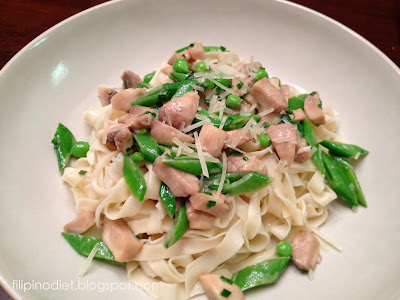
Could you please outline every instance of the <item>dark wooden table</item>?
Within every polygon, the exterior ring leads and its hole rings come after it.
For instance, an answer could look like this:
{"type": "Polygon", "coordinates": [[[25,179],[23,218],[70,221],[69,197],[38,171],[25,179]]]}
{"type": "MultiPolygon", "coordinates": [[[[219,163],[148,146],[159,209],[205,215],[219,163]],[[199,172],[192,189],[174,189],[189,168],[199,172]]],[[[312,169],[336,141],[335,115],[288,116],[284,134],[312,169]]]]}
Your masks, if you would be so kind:
{"type": "MultiPolygon", "coordinates": [[[[294,0],[294,2],[301,4],[324,14],[342,23],[355,31],[370,41],[382,51],[396,64],[400,67],[400,0],[294,0]]],[[[61,0],[16,0],[12,1],[0,0],[0,69],[4,66],[15,54],[34,38],[49,28],[61,21],[81,11],[101,3],[108,2],[103,0],[85,0],[81,1],[61,0]]],[[[10,299],[0,287],[0,300],[10,299]]]]}

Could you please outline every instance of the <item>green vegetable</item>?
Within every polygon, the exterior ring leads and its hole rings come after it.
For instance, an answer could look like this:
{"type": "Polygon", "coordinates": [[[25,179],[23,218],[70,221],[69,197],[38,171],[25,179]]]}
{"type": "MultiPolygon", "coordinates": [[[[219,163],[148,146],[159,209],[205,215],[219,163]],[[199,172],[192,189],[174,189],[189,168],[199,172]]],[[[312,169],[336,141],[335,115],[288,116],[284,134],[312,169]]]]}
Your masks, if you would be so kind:
{"type": "Polygon", "coordinates": [[[148,134],[135,134],[134,132],[133,136],[137,143],[140,151],[146,161],[153,163],[157,157],[161,155],[162,153],[157,142],[148,134]]]}
{"type": "Polygon", "coordinates": [[[181,205],[175,216],[175,218],[173,226],[170,231],[167,235],[165,240],[164,245],[167,248],[171,247],[174,244],[184,235],[188,227],[189,222],[187,217],[185,205],[181,205]]]}
{"type": "Polygon", "coordinates": [[[134,162],[133,163],[132,157],[128,155],[124,155],[123,175],[126,183],[133,196],[139,201],[143,201],[146,190],[146,183],[142,173],[139,166],[134,162]]]}
{"type": "Polygon", "coordinates": [[[316,140],[316,138],[313,130],[313,126],[311,122],[307,119],[306,119],[301,122],[302,128],[301,126],[303,136],[306,140],[307,144],[316,149],[316,151],[312,154],[311,159],[313,163],[316,167],[319,172],[323,174],[325,174],[325,169],[324,164],[322,160],[322,151],[319,146],[316,140]]]}
{"type": "Polygon", "coordinates": [[[206,89],[212,89],[216,86],[215,85],[210,79],[206,78],[204,82],[201,86],[206,89]]]}
{"type": "Polygon", "coordinates": [[[262,146],[267,147],[271,145],[271,141],[269,137],[266,133],[262,133],[259,137],[259,141],[262,146]]]}
{"type": "Polygon", "coordinates": [[[257,264],[251,265],[241,270],[232,277],[233,282],[240,287],[242,291],[244,291],[254,287],[266,284],[271,284],[275,283],[291,261],[291,257],[280,257],[264,261],[257,264]]]}
{"type": "Polygon", "coordinates": [[[262,79],[263,78],[269,78],[268,74],[265,70],[265,68],[261,67],[260,68],[256,73],[256,76],[254,78],[254,82],[256,82],[262,79]]]}
{"type": "Polygon", "coordinates": [[[67,233],[63,232],[62,235],[75,250],[81,255],[88,256],[96,244],[99,242],[100,246],[95,255],[94,258],[107,262],[118,265],[126,265],[126,263],[119,262],[115,260],[114,256],[105,244],[102,239],[94,238],[95,237],[86,236],[75,234],[67,233]]]}
{"type": "Polygon", "coordinates": [[[139,83],[138,83],[136,87],[137,88],[146,88],[148,89],[152,86],[148,83],[143,82],[139,83]]]}
{"type": "Polygon", "coordinates": [[[222,295],[223,297],[228,298],[231,294],[232,292],[225,289],[223,289],[221,293],[221,297],[222,295]]]}
{"type": "Polygon", "coordinates": [[[233,281],[232,280],[225,277],[221,275],[220,279],[225,282],[226,282],[231,285],[233,284],[233,281]]]}
{"type": "Polygon", "coordinates": [[[178,82],[182,82],[188,80],[192,80],[194,78],[193,74],[184,74],[175,72],[171,72],[169,75],[170,78],[178,82]]]}
{"type": "Polygon", "coordinates": [[[147,74],[143,77],[143,82],[145,83],[149,83],[151,81],[155,74],[155,71],[152,72],[147,74]]]}
{"type": "Polygon", "coordinates": [[[243,82],[239,82],[237,85],[237,88],[240,89],[243,87],[243,82]]]}
{"type": "Polygon", "coordinates": [[[243,159],[244,161],[248,161],[248,157],[244,156],[243,159]]]}
{"type": "Polygon", "coordinates": [[[370,152],[356,145],[348,144],[327,140],[324,140],[320,142],[320,144],[330,150],[328,151],[336,156],[340,156],[348,158],[352,158],[358,154],[358,152],[360,157],[367,155],[370,152]]]}
{"type": "Polygon", "coordinates": [[[171,100],[182,96],[187,93],[191,91],[193,91],[193,86],[190,84],[183,84],[172,97],[171,100]]]}
{"type": "Polygon", "coordinates": [[[183,82],[171,83],[167,83],[152,89],[144,95],[138,98],[131,102],[132,106],[136,105],[147,106],[161,106],[164,102],[169,101],[172,97],[183,84],[192,83],[196,84],[196,80],[188,80],[183,82]]]}
{"type": "Polygon", "coordinates": [[[168,216],[172,219],[174,216],[176,208],[176,199],[168,187],[164,182],[161,182],[159,193],[161,201],[163,204],[167,212],[168,216]]]}
{"type": "MultiPolygon", "coordinates": [[[[216,78],[215,81],[216,81],[222,85],[226,87],[231,87],[231,79],[221,78],[216,78]]],[[[222,91],[223,89],[219,86],[217,86],[216,89],[218,91],[222,91]]]]}
{"type": "MultiPolygon", "coordinates": [[[[256,122],[260,122],[261,116],[259,115],[253,115],[245,116],[238,114],[234,114],[236,115],[227,115],[227,118],[225,123],[223,127],[223,130],[233,130],[238,129],[244,127],[251,118],[253,118],[256,122]]],[[[208,111],[203,108],[199,111],[198,112],[199,114],[207,116],[211,121],[215,127],[219,127],[221,123],[221,119],[220,121],[217,116],[212,114],[208,113],[208,111]]],[[[199,122],[202,120],[196,119],[195,118],[195,122],[199,122]]]]}
{"type": "Polygon", "coordinates": [[[216,205],[216,201],[210,201],[212,200],[208,201],[206,208],[207,206],[207,209],[210,209],[216,205]]]}
{"type": "MultiPolygon", "coordinates": [[[[230,52],[223,46],[203,46],[204,51],[207,52],[215,52],[219,50],[221,50],[223,52],[230,52]]],[[[174,52],[179,53],[180,53],[184,51],[189,49],[189,47],[193,47],[194,45],[195,44],[190,44],[190,45],[179,49],[174,52]]]]}
{"type": "Polygon", "coordinates": [[[133,152],[132,158],[133,162],[138,163],[144,161],[144,159],[143,155],[139,152],[135,152],[134,154],[133,152]]]}
{"type": "Polygon", "coordinates": [[[339,196],[343,199],[350,208],[354,210],[358,205],[357,201],[356,196],[350,187],[350,183],[347,179],[345,175],[342,171],[337,165],[334,160],[325,153],[321,151],[322,158],[326,172],[325,177],[328,182],[330,186],[335,192],[339,196]]]}
{"type": "Polygon", "coordinates": [[[75,157],[86,157],[86,155],[89,150],[89,143],[84,141],[79,141],[75,143],[74,143],[71,149],[71,155],[75,157]]]}
{"type": "Polygon", "coordinates": [[[281,241],[277,246],[277,252],[278,256],[283,257],[291,257],[292,255],[292,249],[291,245],[287,242],[285,241],[281,241]]]}
{"type": "MultiPolygon", "coordinates": [[[[203,174],[200,162],[200,160],[195,158],[185,157],[178,157],[174,158],[168,157],[166,157],[161,161],[175,168],[183,171],[197,176],[201,176],[203,174]]],[[[220,163],[218,163],[206,161],[206,164],[209,174],[221,173],[222,171],[222,167],[220,163]]]]}
{"type": "Polygon", "coordinates": [[[190,72],[190,64],[186,60],[178,58],[173,63],[173,68],[175,72],[182,73],[186,74],[190,72]]]}
{"type": "Polygon", "coordinates": [[[75,142],[75,139],[73,135],[69,129],[62,124],[60,122],[59,124],[53,138],[51,142],[54,144],[54,148],[56,151],[58,161],[59,169],[60,171],[65,168],[69,161],[71,154],[71,150],[75,142]]]}
{"type": "Polygon", "coordinates": [[[354,190],[354,194],[356,195],[357,202],[362,205],[366,207],[367,207],[367,204],[363,193],[361,187],[354,170],[349,161],[344,158],[340,157],[333,156],[332,158],[343,173],[345,176],[347,180],[352,187],[350,185],[350,189],[354,190]]]}
{"type": "Polygon", "coordinates": [[[237,95],[232,94],[227,97],[226,104],[229,108],[233,108],[234,109],[239,108],[242,102],[242,98],[237,95]]]}
{"type": "Polygon", "coordinates": [[[207,66],[206,62],[202,61],[201,61],[197,63],[196,64],[194,67],[194,72],[207,72],[211,70],[212,69],[208,66],[207,66]]]}
{"type": "Polygon", "coordinates": [[[305,94],[301,94],[301,95],[291,97],[288,101],[288,109],[292,111],[300,108],[303,109],[304,107],[304,102],[305,98],[309,95],[305,94]]]}
{"type": "Polygon", "coordinates": [[[324,164],[322,160],[322,151],[320,147],[316,147],[316,151],[312,154],[311,159],[313,163],[317,169],[321,174],[325,174],[325,168],[324,164]]]}
{"type": "Polygon", "coordinates": [[[88,172],[85,170],[80,170],[79,173],[80,174],[84,175],[85,174],[88,172]]]}

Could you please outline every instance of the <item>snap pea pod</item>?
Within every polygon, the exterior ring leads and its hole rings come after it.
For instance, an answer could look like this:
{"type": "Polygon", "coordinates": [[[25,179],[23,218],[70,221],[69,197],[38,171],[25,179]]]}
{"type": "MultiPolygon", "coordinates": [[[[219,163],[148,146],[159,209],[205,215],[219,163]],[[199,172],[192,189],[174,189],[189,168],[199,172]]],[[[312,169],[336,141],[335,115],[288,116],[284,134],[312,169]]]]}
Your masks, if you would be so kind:
{"type": "Polygon", "coordinates": [[[95,255],[94,258],[107,262],[118,265],[126,265],[126,263],[116,261],[113,255],[106,245],[103,240],[98,238],[63,232],[62,235],[75,250],[81,255],[88,256],[96,244],[99,242],[100,246],[95,255]]]}
{"type": "MultiPolygon", "coordinates": [[[[223,52],[229,52],[229,50],[223,46],[203,46],[204,51],[207,52],[214,52],[220,50],[223,52]]],[[[189,48],[194,46],[194,44],[190,44],[190,45],[179,49],[174,52],[179,53],[180,53],[184,51],[184,50],[188,50],[189,48]]]]}
{"type": "Polygon", "coordinates": [[[175,72],[171,72],[169,75],[170,78],[178,82],[182,82],[188,80],[193,80],[194,78],[193,74],[186,74],[175,72]]]}
{"type": "Polygon", "coordinates": [[[170,231],[167,235],[164,244],[165,247],[168,248],[170,247],[178,241],[185,233],[188,227],[189,222],[187,217],[185,205],[181,205],[175,216],[174,223],[170,231]]]}
{"type": "Polygon", "coordinates": [[[145,82],[140,82],[142,83],[138,83],[136,87],[137,88],[147,88],[147,89],[151,88],[151,85],[150,84],[145,82]]]}
{"type": "Polygon", "coordinates": [[[357,201],[360,204],[366,207],[367,207],[367,204],[359,182],[353,168],[347,159],[341,157],[333,156],[332,157],[336,164],[341,170],[345,176],[348,182],[353,185],[354,193],[356,195],[357,201]]]}
{"type": "MultiPolygon", "coordinates": [[[[234,114],[236,115],[228,115],[225,123],[223,127],[223,130],[233,130],[238,129],[244,127],[251,118],[252,118],[257,122],[261,121],[261,116],[257,115],[253,115],[245,116],[238,114],[234,114]]],[[[218,119],[217,116],[214,117],[208,113],[208,111],[203,108],[198,112],[198,113],[202,115],[207,116],[211,121],[215,127],[219,127],[222,121],[218,119]]],[[[198,119],[195,119],[195,122],[199,122],[202,120],[198,119]]]]}
{"type": "Polygon", "coordinates": [[[291,257],[278,257],[258,263],[258,264],[251,265],[241,270],[232,277],[232,281],[241,288],[242,292],[243,291],[262,285],[275,283],[291,261],[291,257]]]}
{"type": "Polygon", "coordinates": [[[370,152],[356,145],[348,144],[327,140],[324,140],[320,142],[320,144],[330,150],[328,151],[336,156],[340,156],[348,158],[352,158],[356,156],[357,154],[361,157],[366,155],[370,152]]]}
{"type": "Polygon", "coordinates": [[[132,157],[128,155],[124,155],[123,175],[126,183],[133,196],[139,201],[143,201],[146,190],[146,183],[143,175],[137,163],[133,162],[132,157]]]}
{"type": "Polygon", "coordinates": [[[172,97],[171,100],[182,96],[187,93],[191,91],[193,91],[193,86],[190,84],[184,84],[180,86],[176,92],[172,97]]]}
{"type": "Polygon", "coordinates": [[[312,153],[311,160],[317,169],[321,174],[325,174],[325,169],[324,164],[322,160],[322,151],[320,147],[317,147],[315,152],[313,154],[312,153]]]}
{"type": "Polygon", "coordinates": [[[140,151],[146,161],[153,163],[157,157],[161,155],[162,153],[158,144],[149,134],[138,134],[134,133],[133,136],[138,145],[140,151]]]}
{"type": "Polygon", "coordinates": [[[163,103],[170,100],[171,98],[183,84],[192,83],[196,84],[196,80],[188,80],[183,82],[171,83],[166,83],[151,90],[147,93],[131,102],[132,106],[136,105],[145,106],[159,106],[163,103]]]}
{"type": "Polygon", "coordinates": [[[74,156],[78,158],[82,157],[86,157],[87,153],[89,150],[90,146],[88,142],[83,141],[79,141],[75,143],[74,143],[71,149],[71,155],[74,156]]]}
{"type": "Polygon", "coordinates": [[[243,194],[256,191],[266,186],[270,183],[270,178],[255,172],[251,172],[246,174],[238,180],[231,183],[225,184],[223,185],[222,192],[232,195],[236,195],[243,194]]]}
{"type": "Polygon", "coordinates": [[[161,182],[159,193],[160,198],[167,212],[168,216],[172,219],[174,216],[176,208],[176,199],[168,187],[164,182],[161,182]]]}
{"type": "Polygon", "coordinates": [[[322,160],[321,152],[322,152],[318,144],[313,130],[313,126],[311,122],[307,119],[306,119],[302,121],[302,126],[301,128],[303,137],[304,137],[308,145],[312,146],[311,147],[316,149],[316,150],[312,155],[311,159],[313,163],[321,174],[325,174],[325,169],[324,164],[322,160]]]}
{"type": "Polygon", "coordinates": [[[151,81],[155,74],[155,71],[152,72],[147,74],[143,77],[143,82],[145,83],[149,83],[151,81]]]}
{"type": "Polygon", "coordinates": [[[339,196],[341,197],[350,208],[354,210],[358,205],[357,201],[356,196],[350,187],[350,183],[347,179],[345,175],[342,171],[337,165],[334,160],[325,153],[321,151],[322,158],[326,172],[325,177],[328,182],[330,186],[335,192],[339,196]]]}
{"type": "Polygon", "coordinates": [[[292,111],[300,108],[303,109],[304,107],[304,101],[308,94],[302,94],[300,95],[291,97],[288,101],[288,109],[292,111]]]}
{"type": "Polygon", "coordinates": [[[71,151],[73,146],[75,142],[75,138],[69,129],[62,124],[60,122],[57,129],[51,142],[52,142],[56,151],[59,169],[60,171],[65,168],[69,161],[71,155],[71,151]]]}
{"type": "MultiPolygon", "coordinates": [[[[213,175],[208,178],[204,178],[202,192],[206,192],[212,190],[217,190],[219,186],[222,174],[216,174],[214,175],[213,175]]],[[[245,173],[227,173],[225,177],[224,184],[230,184],[242,178],[242,177],[246,175],[245,173]]]]}
{"type": "MultiPolygon", "coordinates": [[[[200,160],[195,158],[183,157],[178,157],[174,158],[170,157],[165,157],[162,161],[167,164],[175,168],[183,171],[197,176],[201,176],[203,174],[200,162],[200,160]]],[[[209,174],[221,173],[222,172],[222,168],[221,164],[213,162],[206,161],[206,164],[209,174]]]]}

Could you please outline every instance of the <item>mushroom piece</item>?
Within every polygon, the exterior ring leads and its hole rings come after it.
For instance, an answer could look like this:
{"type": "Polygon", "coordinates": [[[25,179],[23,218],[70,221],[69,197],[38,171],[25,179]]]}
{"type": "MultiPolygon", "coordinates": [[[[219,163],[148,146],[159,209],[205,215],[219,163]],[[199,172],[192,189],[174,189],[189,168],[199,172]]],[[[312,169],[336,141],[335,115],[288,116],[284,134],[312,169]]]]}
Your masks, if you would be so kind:
{"type": "Polygon", "coordinates": [[[251,89],[250,93],[256,103],[258,103],[261,107],[261,112],[272,108],[275,112],[279,112],[287,108],[288,104],[286,100],[281,91],[272,85],[268,78],[263,78],[255,83],[251,89]]]}
{"type": "Polygon", "coordinates": [[[220,275],[216,274],[206,274],[199,276],[199,280],[209,300],[243,300],[244,298],[243,292],[241,290],[235,283],[230,284],[229,282],[222,280],[220,275]],[[230,295],[227,297],[222,294],[224,290],[230,295]]]}
{"type": "Polygon", "coordinates": [[[158,112],[154,109],[148,107],[142,106],[132,106],[128,114],[126,114],[118,118],[118,123],[123,124],[130,124],[129,127],[132,130],[136,131],[145,128],[151,128],[154,120],[154,114],[156,117],[157,113],[158,112]]]}
{"type": "Polygon", "coordinates": [[[289,166],[293,163],[295,155],[295,151],[297,134],[296,128],[291,124],[282,123],[284,124],[273,125],[267,128],[266,131],[271,140],[274,147],[280,159],[287,162],[287,166],[289,166]]]}
{"type": "Polygon", "coordinates": [[[128,262],[132,260],[142,251],[143,245],[136,237],[128,225],[123,219],[111,220],[105,217],[103,223],[102,238],[107,246],[110,250],[118,262],[128,262]]]}
{"type": "Polygon", "coordinates": [[[305,113],[310,121],[315,125],[319,126],[320,125],[325,124],[325,115],[321,107],[320,108],[321,104],[320,98],[318,93],[316,93],[312,96],[310,95],[306,97],[305,101],[304,102],[304,109],[305,113]]]}
{"type": "MultiPolygon", "coordinates": [[[[133,140],[132,135],[129,129],[124,125],[117,125],[108,129],[106,143],[107,145],[117,147],[118,150],[122,152],[126,152],[126,149],[132,146],[133,144],[133,140]]],[[[100,139],[102,139],[104,130],[102,129],[96,133],[96,137],[100,139]]]]}
{"type": "Polygon", "coordinates": [[[111,99],[117,92],[111,88],[103,87],[98,87],[98,96],[100,100],[102,106],[106,106],[110,104],[111,103],[111,99]]]}
{"type": "Polygon", "coordinates": [[[212,229],[213,222],[215,218],[215,217],[209,214],[199,210],[194,209],[191,204],[189,200],[186,203],[186,211],[189,222],[189,225],[190,229],[203,230],[208,230],[212,229]]]}
{"type": "Polygon", "coordinates": [[[95,221],[95,213],[91,211],[83,211],[78,217],[64,226],[64,231],[70,233],[77,234],[81,234],[88,230],[90,227],[94,225],[95,221]]]}
{"type": "Polygon", "coordinates": [[[162,162],[162,160],[165,156],[164,154],[156,159],[154,164],[153,171],[159,178],[162,181],[168,186],[172,194],[176,197],[187,197],[195,194],[199,192],[200,188],[200,182],[198,178],[194,175],[185,172],[172,167],[162,162]]]}
{"type": "Polygon", "coordinates": [[[191,196],[189,200],[194,209],[202,211],[212,215],[216,217],[220,217],[224,216],[229,213],[230,209],[226,202],[226,197],[221,193],[218,198],[216,192],[212,192],[212,194],[210,195],[203,193],[197,193],[191,196]]]}
{"type": "Polygon", "coordinates": [[[153,125],[151,131],[151,135],[159,144],[172,146],[176,144],[171,140],[176,137],[177,138],[182,142],[192,143],[196,142],[194,138],[182,132],[175,128],[157,120],[154,120],[153,125]]]}
{"type": "Polygon", "coordinates": [[[132,107],[130,103],[134,100],[141,96],[143,96],[146,92],[147,91],[143,88],[139,88],[131,89],[133,88],[130,88],[123,90],[114,95],[111,99],[112,108],[119,111],[123,111],[128,112],[132,107]]]}
{"type": "Polygon", "coordinates": [[[200,132],[199,137],[199,141],[203,149],[211,155],[215,157],[219,157],[221,155],[224,144],[227,137],[227,133],[223,130],[216,127],[210,124],[204,124],[200,132]]]}
{"type": "Polygon", "coordinates": [[[316,264],[321,262],[321,257],[319,251],[319,247],[320,245],[318,241],[312,233],[304,231],[299,231],[294,237],[291,243],[293,250],[292,257],[295,264],[299,269],[304,270],[310,270],[314,269],[316,264]]]}
{"type": "Polygon", "coordinates": [[[125,89],[132,88],[136,88],[137,84],[142,82],[142,80],[139,75],[129,70],[125,70],[121,76],[122,82],[123,80],[123,85],[125,89]]]}
{"type": "Polygon", "coordinates": [[[250,141],[251,141],[252,138],[250,130],[248,130],[244,133],[242,129],[237,129],[235,130],[227,131],[227,135],[226,139],[224,143],[225,144],[225,148],[228,147],[232,146],[232,145],[236,147],[240,146],[250,141]]]}
{"type": "Polygon", "coordinates": [[[175,128],[180,129],[182,125],[186,126],[190,125],[193,121],[199,105],[200,96],[196,92],[192,91],[187,93],[182,96],[169,101],[162,106],[159,111],[159,120],[163,121],[175,128]]]}

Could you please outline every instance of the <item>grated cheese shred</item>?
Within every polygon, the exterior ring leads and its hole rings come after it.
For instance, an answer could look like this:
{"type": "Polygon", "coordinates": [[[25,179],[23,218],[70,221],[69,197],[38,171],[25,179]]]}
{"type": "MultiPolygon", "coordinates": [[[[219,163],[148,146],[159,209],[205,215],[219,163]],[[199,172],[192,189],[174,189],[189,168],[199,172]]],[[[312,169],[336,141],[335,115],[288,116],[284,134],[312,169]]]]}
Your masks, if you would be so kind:
{"type": "Polygon", "coordinates": [[[208,168],[207,167],[204,155],[202,148],[202,146],[199,140],[199,137],[197,132],[194,132],[195,141],[196,147],[202,170],[204,176],[208,178],[209,178],[208,168]]]}
{"type": "Polygon", "coordinates": [[[80,271],[78,276],[82,278],[87,271],[96,253],[100,246],[100,245],[99,241],[98,244],[97,242],[93,248],[85,261],[85,262],[80,271]]]}

